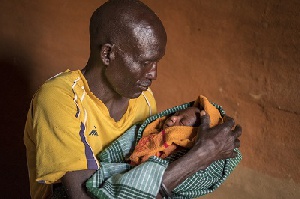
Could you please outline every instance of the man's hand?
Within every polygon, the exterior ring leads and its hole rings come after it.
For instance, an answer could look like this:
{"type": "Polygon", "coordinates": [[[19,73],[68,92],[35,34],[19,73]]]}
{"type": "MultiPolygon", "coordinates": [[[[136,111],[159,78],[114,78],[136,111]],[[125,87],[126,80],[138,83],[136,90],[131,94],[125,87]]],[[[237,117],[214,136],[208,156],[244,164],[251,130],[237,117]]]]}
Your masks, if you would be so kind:
{"type": "Polygon", "coordinates": [[[224,117],[225,122],[212,128],[209,128],[210,119],[208,114],[205,113],[205,111],[201,111],[201,124],[199,128],[198,135],[198,140],[193,148],[197,148],[201,147],[203,149],[208,150],[212,158],[211,162],[222,159],[231,158],[235,157],[237,155],[233,148],[240,148],[240,141],[238,138],[242,135],[242,130],[241,126],[237,125],[234,127],[235,123],[232,117],[226,116],[224,117]]]}
{"type": "MultiPolygon", "coordinates": [[[[209,128],[210,120],[209,115],[206,114],[205,111],[201,111],[201,124],[199,128],[198,135],[198,139],[195,144],[185,155],[171,163],[169,165],[165,171],[162,182],[169,191],[171,191],[177,186],[185,180],[196,172],[200,170],[206,169],[210,164],[217,160],[235,157],[237,155],[233,148],[240,148],[240,142],[238,138],[242,133],[242,128],[238,125],[235,126],[235,123],[233,119],[225,115],[225,122],[216,126],[212,128],[209,128]]],[[[158,193],[158,198],[161,197],[158,193]]]]}

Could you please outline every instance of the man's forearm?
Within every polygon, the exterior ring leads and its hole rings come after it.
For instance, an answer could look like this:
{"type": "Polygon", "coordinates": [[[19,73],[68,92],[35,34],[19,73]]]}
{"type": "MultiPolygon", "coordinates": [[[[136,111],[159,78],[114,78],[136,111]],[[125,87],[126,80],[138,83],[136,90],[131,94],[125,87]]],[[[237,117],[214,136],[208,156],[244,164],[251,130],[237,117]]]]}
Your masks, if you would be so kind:
{"type": "MultiPolygon", "coordinates": [[[[210,121],[209,116],[203,111],[201,111],[201,124],[198,131],[198,139],[193,147],[185,155],[173,162],[169,164],[164,174],[162,179],[162,183],[168,191],[168,195],[171,195],[171,191],[184,181],[184,180],[192,175],[198,171],[206,168],[212,163],[217,160],[229,158],[233,158],[237,155],[233,148],[240,148],[240,142],[238,138],[242,133],[242,128],[237,124],[234,128],[235,123],[233,119],[229,117],[225,118],[225,122],[216,126],[212,128],[209,128],[210,121]]],[[[158,193],[158,198],[160,195],[158,193]]]]}
{"type": "Polygon", "coordinates": [[[63,175],[62,182],[63,184],[69,199],[75,198],[78,199],[88,199],[92,198],[88,196],[86,190],[85,185],[85,181],[96,171],[94,170],[78,170],[80,171],[67,172],[64,177],[63,175]]]}
{"type": "Polygon", "coordinates": [[[187,178],[189,177],[198,171],[207,168],[213,161],[208,151],[203,149],[196,149],[192,148],[189,152],[180,158],[173,162],[169,164],[163,176],[162,182],[166,187],[168,191],[171,191],[180,184],[187,178]],[[196,159],[197,161],[194,160],[196,159]]]}

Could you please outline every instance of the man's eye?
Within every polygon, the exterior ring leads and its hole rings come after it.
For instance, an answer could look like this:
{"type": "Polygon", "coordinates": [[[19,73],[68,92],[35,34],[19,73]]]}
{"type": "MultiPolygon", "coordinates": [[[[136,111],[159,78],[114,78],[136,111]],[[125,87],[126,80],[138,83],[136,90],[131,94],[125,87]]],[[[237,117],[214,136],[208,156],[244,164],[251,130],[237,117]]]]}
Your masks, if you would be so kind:
{"type": "Polygon", "coordinates": [[[147,61],[145,63],[144,61],[144,66],[147,66],[151,64],[151,62],[147,61]]]}

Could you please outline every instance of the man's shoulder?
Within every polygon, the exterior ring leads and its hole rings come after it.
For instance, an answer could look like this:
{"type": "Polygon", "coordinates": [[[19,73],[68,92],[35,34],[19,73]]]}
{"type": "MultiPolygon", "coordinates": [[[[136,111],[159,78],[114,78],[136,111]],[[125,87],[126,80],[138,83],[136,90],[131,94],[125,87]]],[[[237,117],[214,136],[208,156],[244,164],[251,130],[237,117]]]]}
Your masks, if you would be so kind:
{"type": "Polygon", "coordinates": [[[37,98],[46,98],[50,96],[60,96],[58,95],[62,93],[69,94],[67,93],[72,93],[72,87],[74,83],[75,82],[80,80],[80,75],[78,71],[73,71],[67,70],[67,71],[59,73],[56,75],[48,79],[37,91],[34,97],[37,98]]]}
{"type": "Polygon", "coordinates": [[[52,77],[47,80],[46,81],[43,85],[44,86],[48,85],[49,86],[56,86],[68,84],[68,85],[80,80],[81,76],[79,71],[73,71],[67,70],[63,72],[61,72],[52,77]]]}

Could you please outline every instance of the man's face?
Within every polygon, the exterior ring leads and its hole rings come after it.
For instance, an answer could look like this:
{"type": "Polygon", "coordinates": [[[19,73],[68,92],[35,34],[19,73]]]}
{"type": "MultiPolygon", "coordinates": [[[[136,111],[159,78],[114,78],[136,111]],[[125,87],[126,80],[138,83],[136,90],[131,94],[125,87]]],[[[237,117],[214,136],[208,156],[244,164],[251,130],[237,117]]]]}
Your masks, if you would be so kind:
{"type": "Polygon", "coordinates": [[[200,121],[200,109],[199,109],[196,107],[188,107],[187,109],[181,110],[175,113],[171,116],[166,119],[164,125],[163,124],[163,129],[168,128],[166,127],[181,126],[199,126],[201,122],[200,121]]]}
{"type": "Polygon", "coordinates": [[[158,61],[162,58],[165,52],[165,46],[166,42],[165,39],[162,39],[155,35],[152,28],[148,26],[139,26],[133,29],[133,35],[132,39],[128,37],[128,42],[124,45],[117,46],[116,44],[114,47],[114,58],[111,62],[106,70],[105,74],[107,79],[115,92],[124,97],[129,98],[135,98],[139,96],[143,91],[146,91],[151,84],[153,80],[155,80],[157,76],[157,65],[158,61]]]}

